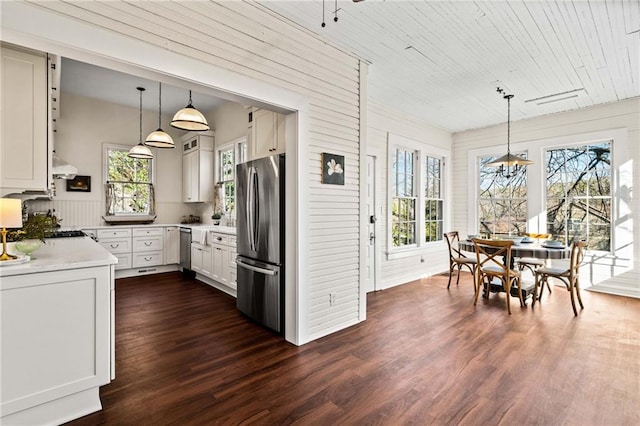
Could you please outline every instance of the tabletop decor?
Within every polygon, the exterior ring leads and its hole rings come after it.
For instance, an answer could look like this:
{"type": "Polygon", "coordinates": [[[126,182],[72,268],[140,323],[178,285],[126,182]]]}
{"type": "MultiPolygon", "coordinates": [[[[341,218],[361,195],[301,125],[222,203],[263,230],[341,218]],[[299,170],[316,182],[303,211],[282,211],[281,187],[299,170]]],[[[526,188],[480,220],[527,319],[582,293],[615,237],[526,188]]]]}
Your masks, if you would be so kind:
{"type": "Polygon", "coordinates": [[[0,198],[0,226],[2,229],[1,233],[2,239],[2,253],[0,256],[0,262],[3,261],[13,260],[17,258],[17,256],[8,254],[6,248],[7,236],[8,232],[6,228],[18,228],[22,226],[22,211],[21,200],[19,199],[0,198]]]}

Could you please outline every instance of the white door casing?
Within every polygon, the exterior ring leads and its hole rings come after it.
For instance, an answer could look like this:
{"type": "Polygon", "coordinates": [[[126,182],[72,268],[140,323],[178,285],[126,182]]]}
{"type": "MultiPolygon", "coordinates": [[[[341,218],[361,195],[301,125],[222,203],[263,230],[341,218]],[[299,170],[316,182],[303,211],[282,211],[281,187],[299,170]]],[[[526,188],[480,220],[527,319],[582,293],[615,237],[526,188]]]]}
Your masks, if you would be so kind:
{"type": "Polygon", "coordinates": [[[377,251],[376,224],[377,220],[376,211],[376,157],[371,155],[367,155],[367,179],[366,184],[367,188],[366,193],[367,223],[368,243],[365,252],[365,285],[367,293],[378,290],[377,283],[377,268],[376,255],[377,251]]]}

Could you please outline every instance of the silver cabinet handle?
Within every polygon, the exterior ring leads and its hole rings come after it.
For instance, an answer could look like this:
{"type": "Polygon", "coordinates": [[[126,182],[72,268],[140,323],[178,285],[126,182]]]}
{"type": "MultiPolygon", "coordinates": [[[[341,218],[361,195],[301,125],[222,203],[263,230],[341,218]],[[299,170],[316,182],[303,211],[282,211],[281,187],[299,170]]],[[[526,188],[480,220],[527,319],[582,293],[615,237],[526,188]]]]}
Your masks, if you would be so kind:
{"type": "Polygon", "coordinates": [[[273,276],[277,275],[277,271],[261,268],[250,265],[243,262],[239,259],[236,259],[236,261],[237,265],[243,268],[266,275],[273,276]]]}
{"type": "Polygon", "coordinates": [[[119,244],[115,244],[114,246],[114,244],[110,244],[110,247],[116,249],[114,248],[118,248],[119,246],[119,244]]]}
{"type": "Polygon", "coordinates": [[[152,244],[152,242],[144,242],[144,245],[147,246],[151,246],[152,244]]]}
{"type": "Polygon", "coordinates": [[[144,257],[145,262],[146,261],[148,261],[152,260],[152,257],[144,257]]]}

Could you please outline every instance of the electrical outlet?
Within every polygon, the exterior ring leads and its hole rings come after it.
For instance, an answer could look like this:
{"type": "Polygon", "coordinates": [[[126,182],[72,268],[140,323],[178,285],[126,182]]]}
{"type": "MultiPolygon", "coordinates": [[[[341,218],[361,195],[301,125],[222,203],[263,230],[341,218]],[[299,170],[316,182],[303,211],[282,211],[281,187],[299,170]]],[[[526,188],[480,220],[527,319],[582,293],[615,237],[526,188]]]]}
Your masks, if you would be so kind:
{"type": "Polygon", "coordinates": [[[336,293],[330,293],[329,296],[329,302],[330,306],[334,306],[336,302],[336,293]]]}
{"type": "Polygon", "coordinates": [[[423,262],[424,264],[425,260],[424,255],[423,257],[422,255],[420,260],[422,264],[423,262]]]}

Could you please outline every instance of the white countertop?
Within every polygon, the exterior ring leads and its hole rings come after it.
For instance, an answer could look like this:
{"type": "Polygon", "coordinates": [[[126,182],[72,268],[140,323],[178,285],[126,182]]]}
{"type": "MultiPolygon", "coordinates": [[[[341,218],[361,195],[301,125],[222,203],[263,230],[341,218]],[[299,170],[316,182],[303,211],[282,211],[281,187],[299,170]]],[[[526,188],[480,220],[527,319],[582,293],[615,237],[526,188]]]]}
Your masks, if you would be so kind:
{"type": "MultiPolygon", "coordinates": [[[[117,263],[117,258],[100,245],[88,237],[77,238],[61,238],[47,239],[45,244],[32,254],[34,258],[26,263],[14,264],[8,264],[0,267],[0,276],[7,276],[83,268],[108,265],[117,263]]],[[[7,243],[7,251],[11,254],[19,254],[13,247],[13,243],[7,243]]]]}
{"type": "Polygon", "coordinates": [[[204,229],[208,231],[212,231],[227,234],[236,235],[236,227],[208,224],[199,224],[195,223],[191,224],[165,224],[153,223],[151,224],[121,225],[111,225],[89,226],[83,226],[75,228],[76,229],[88,230],[93,229],[104,229],[127,228],[156,227],[161,227],[174,226],[193,229],[204,229]]]}

